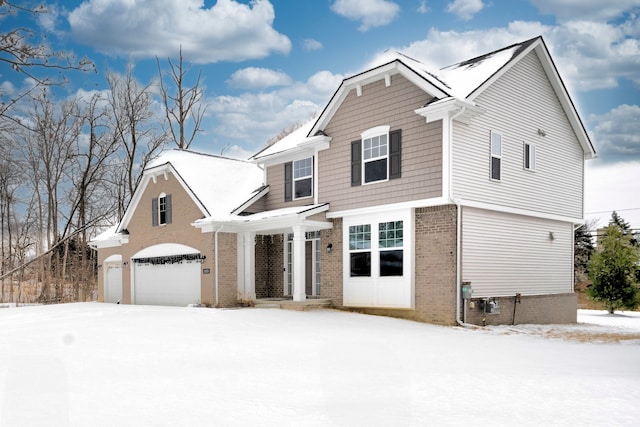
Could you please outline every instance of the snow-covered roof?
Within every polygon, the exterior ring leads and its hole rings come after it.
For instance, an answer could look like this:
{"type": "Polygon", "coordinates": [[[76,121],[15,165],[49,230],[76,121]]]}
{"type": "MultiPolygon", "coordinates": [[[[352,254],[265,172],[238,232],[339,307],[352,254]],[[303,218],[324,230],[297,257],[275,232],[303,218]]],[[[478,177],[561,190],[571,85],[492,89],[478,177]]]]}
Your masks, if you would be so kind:
{"type": "Polygon", "coordinates": [[[532,39],[527,41],[509,46],[496,51],[491,52],[475,58],[451,65],[440,70],[440,76],[447,84],[451,89],[452,95],[461,99],[465,99],[507,64],[536,39],[532,39]]]}
{"type": "Polygon", "coordinates": [[[256,154],[251,158],[257,160],[297,147],[302,142],[304,142],[312,127],[315,122],[315,119],[304,124],[297,129],[256,154]]]}
{"type": "Polygon", "coordinates": [[[207,211],[206,213],[211,216],[221,216],[229,214],[232,210],[250,198],[253,192],[263,185],[263,173],[261,169],[251,162],[184,150],[173,149],[162,152],[157,158],[150,162],[145,170],[145,174],[154,174],[156,170],[161,170],[169,164],[207,211]]]}

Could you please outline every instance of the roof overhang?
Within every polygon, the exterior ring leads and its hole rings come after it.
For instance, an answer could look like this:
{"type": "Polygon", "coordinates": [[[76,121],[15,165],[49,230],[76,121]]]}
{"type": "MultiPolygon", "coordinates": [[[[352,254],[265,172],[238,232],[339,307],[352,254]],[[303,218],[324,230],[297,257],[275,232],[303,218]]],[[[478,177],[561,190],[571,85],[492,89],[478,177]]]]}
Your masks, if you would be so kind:
{"type": "Polygon", "coordinates": [[[440,98],[449,97],[449,94],[444,91],[424,76],[420,74],[405,64],[399,59],[395,60],[343,80],[343,81],[311,129],[310,134],[315,134],[316,132],[324,130],[340,106],[351,90],[356,90],[357,94],[362,94],[362,88],[366,85],[380,80],[384,80],[387,87],[392,85],[391,77],[399,74],[433,97],[440,98]]]}
{"type": "Polygon", "coordinates": [[[266,156],[253,159],[256,164],[263,166],[271,166],[316,155],[317,152],[330,148],[331,137],[324,135],[316,135],[318,136],[307,137],[300,141],[295,147],[276,153],[271,154],[266,156]]]}
{"type": "Polygon", "coordinates": [[[310,217],[319,213],[326,212],[329,208],[329,203],[322,204],[279,209],[243,216],[236,215],[218,219],[209,217],[197,221],[192,224],[195,227],[201,229],[202,233],[211,232],[230,232],[234,233],[251,232],[263,234],[280,234],[292,232],[293,227],[301,227],[308,231],[327,229],[332,228],[332,223],[327,221],[308,219],[310,217]]]}
{"type": "Polygon", "coordinates": [[[415,113],[425,117],[427,124],[435,121],[452,117],[453,120],[468,124],[473,118],[485,113],[486,109],[478,106],[471,102],[452,97],[448,97],[429,104],[424,107],[414,110],[415,113]]]}
{"type": "Polygon", "coordinates": [[[129,242],[129,234],[122,232],[114,232],[109,234],[105,233],[98,236],[93,240],[89,241],[89,246],[94,249],[100,249],[116,247],[121,246],[129,242]]]}

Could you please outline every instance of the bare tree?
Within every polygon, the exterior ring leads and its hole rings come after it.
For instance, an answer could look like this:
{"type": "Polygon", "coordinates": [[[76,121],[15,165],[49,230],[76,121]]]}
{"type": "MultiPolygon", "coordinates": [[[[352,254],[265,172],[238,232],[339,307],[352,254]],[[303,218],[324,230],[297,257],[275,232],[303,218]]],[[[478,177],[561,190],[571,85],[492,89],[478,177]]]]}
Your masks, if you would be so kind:
{"type": "MultiPolygon", "coordinates": [[[[5,63],[13,70],[29,78],[35,83],[21,92],[14,94],[6,94],[0,89],[0,117],[11,120],[15,120],[7,113],[15,104],[26,98],[44,86],[65,84],[67,80],[62,71],[76,70],[89,71],[95,71],[95,65],[86,58],[77,59],[69,53],[53,50],[46,42],[46,35],[28,28],[17,27],[11,29],[0,31],[0,63],[5,63]],[[58,73],[52,78],[48,73],[54,70],[58,73]]],[[[48,13],[48,9],[42,5],[32,6],[24,2],[20,4],[4,0],[0,0],[0,18],[5,26],[8,22],[10,17],[19,14],[29,14],[35,16],[48,13]]]]}
{"type": "Polygon", "coordinates": [[[116,199],[120,202],[117,208],[117,220],[121,219],[128,203],[140,179],[142,171],[146,165],[166,143],[166,133],[160,129],[160,124],[156,121],[152,106],[153,101],[150,91],[150,84],[144,86],[137,82],[133,75],[133,65],[129,64],[125,76],[108,71],[107,78],[110,89],[109,100],[110,112],[116,139],[123,155],[122,163],[116,164],[111,172],[112,182],[115,186],[116,199]]]}
{"type": "Polygon", "coordinates": [[[159,74],[160,90],[164,105],[167,126],[174,142],[179,149],[188,149],[199,131],[207,106],[201,103],[204,92],[201,86],[201,69],[198,74],[195,82],[192,87],[188,87],[185,82],[186,76],[190,69],[190,65],[185,68],[183,63],[182,48],[180,47],[178,64],[168,58],[169,69],[163,73],[159,59],[156,57],[159,74]],[[165,82],[165,76],[173,88],[173,92],[168,88],[165,82]]]}

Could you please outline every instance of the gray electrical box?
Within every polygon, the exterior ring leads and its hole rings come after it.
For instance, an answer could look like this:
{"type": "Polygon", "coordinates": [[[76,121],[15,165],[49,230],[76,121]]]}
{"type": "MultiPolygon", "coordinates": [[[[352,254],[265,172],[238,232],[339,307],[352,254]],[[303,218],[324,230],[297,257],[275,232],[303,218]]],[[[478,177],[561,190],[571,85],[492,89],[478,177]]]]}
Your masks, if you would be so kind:
{"type": "Polygon", "coordinates": [[[500,306],[498,301],[486,299],[483,303],[484,312],[488,314],[500,314],[500,306]]]}
{"type": "Polygon", "coordinates": [[[472,292],[471,282],[463,282],[461,287],[462,297],[463,299],[468,300],[472,298],[472,292]]]}

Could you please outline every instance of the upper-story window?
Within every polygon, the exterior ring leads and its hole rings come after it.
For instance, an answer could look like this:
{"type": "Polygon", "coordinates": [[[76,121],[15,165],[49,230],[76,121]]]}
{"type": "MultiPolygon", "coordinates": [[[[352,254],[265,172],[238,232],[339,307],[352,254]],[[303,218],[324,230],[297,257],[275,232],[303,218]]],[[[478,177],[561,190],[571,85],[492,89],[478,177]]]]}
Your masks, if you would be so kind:
{"type": "Polygon", "coordinates": [[[171,204],[171,195],[169,194],[161,193],[158,197],[152,199],[152,225],[155,226],[167,224],[171,224],[172,219],[171,204]]]}
{"type": "Polygon", "coordinates": [[[490,177],[492,180],[501,181],[501,171],[502,149],[502,135],[496,132],[491,131],[490,152],[491,152],[490,163],[490,177]]]}
{"type": "Polygon", "coordinates": [[[523,166],[525,170],[536,171],[536,146],[525,142],[523,145],[523,166]]]}
{"type": "Polygon", "coordinates": [[[309,157],[301,160],[297,160],[293,162],[293,182],[294,189],[293,193],[294,199],[309,197],[312,195],[312,185],[313,181],[312,177],[313,173],[313,158],[309,157]]]}
{"type": "Polygon", "coordinates": [[[285,201],[289,201],[313,196],[313,168],[314,158],[312,157],[302,159],[291,162],[285,163],[284,167],[285,201]]]}
{"type": "Polygon", "coordinates": [[[379,126],[365,131],[361,135],[362,139],[357,141],[353,141],[351,147],[351,185],[354,186],[383,181],[401,177],[401,129],[390,131],[390,126],[379,126]]]}

